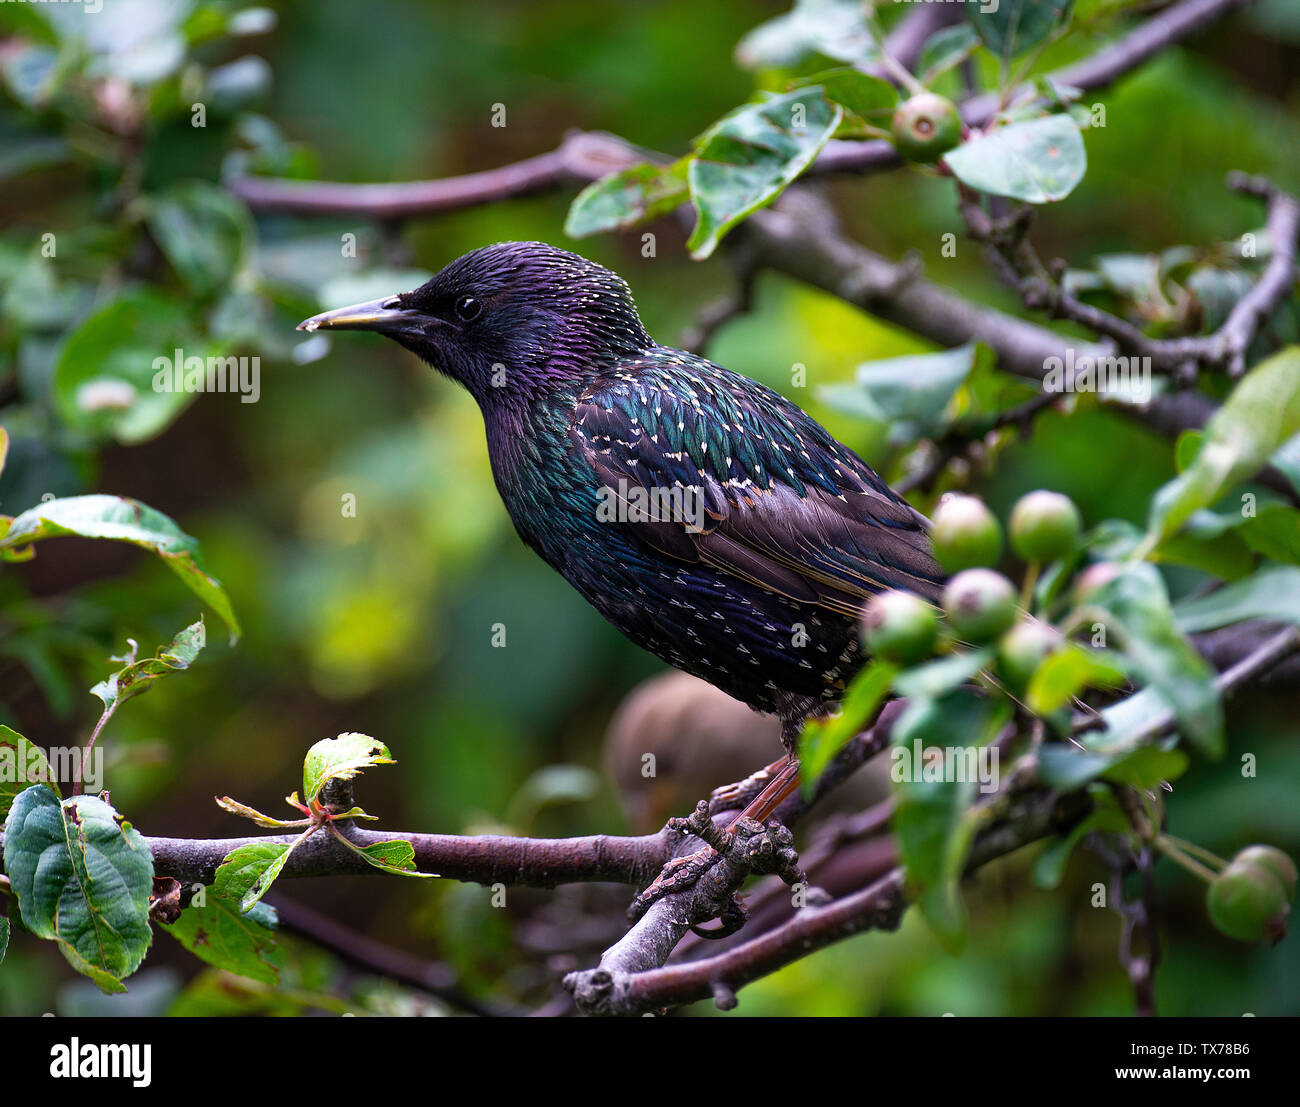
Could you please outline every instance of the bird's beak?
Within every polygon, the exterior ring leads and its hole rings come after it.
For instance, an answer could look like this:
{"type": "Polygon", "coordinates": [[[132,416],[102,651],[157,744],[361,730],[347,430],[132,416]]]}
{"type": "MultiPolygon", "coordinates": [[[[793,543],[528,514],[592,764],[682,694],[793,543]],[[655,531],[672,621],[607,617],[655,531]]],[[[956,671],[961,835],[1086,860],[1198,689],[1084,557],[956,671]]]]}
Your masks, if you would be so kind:
{"type": "Polygon", "coordinates": [[[422,326],[434,321],[430,318],[417,311],[402,308],[398,297],[394,296],[336,309],[316,315],[298,324],[296,330],[311,332],[321,329],[346,329],[372,331],[380,333],[394,333],[410,329],[413,325],[422,326]]]}

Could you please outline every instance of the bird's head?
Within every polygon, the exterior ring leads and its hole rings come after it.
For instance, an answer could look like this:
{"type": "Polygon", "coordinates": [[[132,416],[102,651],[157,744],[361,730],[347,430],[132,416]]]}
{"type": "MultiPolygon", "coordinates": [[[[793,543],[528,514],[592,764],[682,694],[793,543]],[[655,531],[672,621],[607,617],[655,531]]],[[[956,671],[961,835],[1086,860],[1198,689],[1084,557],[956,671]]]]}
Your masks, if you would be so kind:
{"type": "Polygon", "coordinates": [[[463,385],[486,407],[573,380],[582,380],[613,360],[639,353],[653,344],[641,323],[627,284],[613,272],[580,256],[539,242],[507,242],[474,250],[452,262],[418,289],[326,312],[299,323],[298,330],[337,329],[367,330],[387,335],[463,385]]]}

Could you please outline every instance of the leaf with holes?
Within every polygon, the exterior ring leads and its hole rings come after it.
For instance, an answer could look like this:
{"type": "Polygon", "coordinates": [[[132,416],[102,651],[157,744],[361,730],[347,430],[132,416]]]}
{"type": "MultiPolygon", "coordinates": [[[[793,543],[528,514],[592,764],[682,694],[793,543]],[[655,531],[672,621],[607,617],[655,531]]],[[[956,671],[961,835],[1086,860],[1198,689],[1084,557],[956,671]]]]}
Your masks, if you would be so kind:
{"type": "Polygon", "coordinates": [[[201,619],[179,632],[168,646],[161,648],[156,656],[136,661],[134,644],[127,655],[111,659],[122,663],[124,667],[91,688],[91,693],[100,698],[109,712],[131,699],[148,691],[158,679],[187,669],[205,645],[204,623],[201,619]]]}
{"type": "Polygon", "coordinates": [[[29,786],[43,783],[56,797],[60,795],[54,772],[41,748],[28,741],[25,737],[6,725],[0,725],[0,820],[6,816],[17,796],[29,786]]]}
{"type": "Polygon", "coordinates": [[[164,925],[163,929],[203,961],[218,968],[271,985],[278,984],[283,955],[276,942],[275,931],[277,920],[274,910],[265,904],[258,903],[248,912],[241,910],[239,903],[261,871],[245,861],[227,859],[218,869],[213,885],[204,891],[202,903],[196,902],[185,908],[176,923],[164,925]]]}
{"type": "Polygon", "coordinates": [[[5,825],[4,863],[26,927],[40,937],[56,941],[69,962],[106,992],[125,991],[121,981],[139,966],[152,940],[148,911],[154,864],[146,841],[106,803],[95,796],[76,796],[61,802],[48,788],[38,785],[28,788],[15,799],[5,825]]]}
{"type": "Polygon", "coordinates": [[[688,172],[691,198],[699,219],[688,243],[692,256],[698,261],[711,255],[725,234],[741,220],[772,201],[803,172],[834,133],[842,117],[841,107],[829,103],[820,87],[799,90],[741,107],[722,119],[698,139],[688,172]]]}
{"type": "Polygon", "coordinates": [[[356,733],[345,733],[332,738],[319,741],[310,748],[304,761],[303,774],[303,787],[304,801],[308,803],[318,799],[323,786],[331,779],[350,780],[369,766],[395,764],[386,746],[367,735],[356,733]]]}
{"type": "Polygon", "coordinates": [[[688,199],[687,171],[688,159],[682,159],[672,165],[640,164],[604,177],[585,187],[570,206],[564,230],[571,238],[582,238],[604,232],[626,228],[666,214],[688,199]]]}

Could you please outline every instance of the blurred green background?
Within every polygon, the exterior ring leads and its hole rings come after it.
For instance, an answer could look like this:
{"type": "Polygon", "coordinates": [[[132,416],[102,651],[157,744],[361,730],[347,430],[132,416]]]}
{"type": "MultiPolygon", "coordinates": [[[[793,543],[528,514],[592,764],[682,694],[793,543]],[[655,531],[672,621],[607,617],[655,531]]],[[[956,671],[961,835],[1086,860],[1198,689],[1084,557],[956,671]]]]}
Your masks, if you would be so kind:
{"type": "MultiPolygon", "coordinates": [[[[367,774],[357,798],[388,827],[454,832],[496,827],[544,835],[621,831],[627,824],[600,768],[603,731],[623,695],[662,666],[618,636],[516,538],[492,484],[474,402],[394,345],[361,334],[301,339],[293,324],[323,308],[407,288],[468,249],[499,240],[536,238],[572,248],[562,229],[571,191],[516,200],[383,228],[355,220],[218,214],[236,237],[231,260],[200,258],[188,279],[158,254],[155,197],[241,169],[355,181],[396,181],[482,170],[553,148],[570,128],[604,129],[674,154],[755,87],[731,59],[736,40],[783,5],[726,0],[599,5],[576,2],[284,2],[230,34],[231,4],[178,0],[105,0],[101,15],[0,5],[0,281],[0,418],[15,440],[0,486],[0,511],[13,515],[45,496],[101,491],[132,496],[170,515],[201,541],[207,566],[227,585],[246,635],[233,650],[215,630],[195,669],[126,707],[105,732],[112,803],[148,835],[213,836],[245,832],[210,800],[225,793],[275,813],[312,741],[358,730],[388,742],[400,766],[367,774]],[[127,283],[143,278],[182,307],[195,344],[262,357],[260,402],[202,394],[153,438],[122,445],[98,418],[60,406],[63,337],[127,283]],[[89,74],[93,93],[48,95],[61,64],[89,74]],[[541,778],[533,775],[554,764],[587,766],[593,777],[541,778]],[[39,258],[40,237],[57,235],[57,261],[39,258]],[[207,103],[207,127],[192,128],[189,104],[207,103]],[[507,126],[492,127],[493,105],[505,104],[507,126]],[[505,649],[491,644],[496,623],[508,628],[505,649]],[[54,20],[52,44],[30,19],[54,20]],[[355,259],[339,248],[346,234],[358,237],[355,259]]],[[[1041,248],[1083,266],[1096,254],[1227,240],[1258,224],[1259,210],[1222,187],[1228,169],[1246,169],[1300,187],[1300,23],[1293,4],[1273,1],[1166,55],[1102,95],[1108,125],[1086,133],[1090,168],[1082,187],[1039,219],[1041,248]]],[[[744,991],[738,1014],[1128,1014],[1132,994],[1115,958],[1120,922],[1087,902],[1101,866],[1079,854],[1061,890],[1043,893],[1027,881],[1028,856],[991,866],[972,883],[973,938],[962,958],[948,957],[912,915],[898,935],[866,935],[838,945],[744,991]]],[[[196,600],[152,557],[128,547],[68,539],[42,545],[32,563],[0,566],[0,718],[44,745],[80,742],[99,713],[87,691],[131,636],[150,654],[198,614],[196,600]]],[[[483,889],[447,883],[353,877],[288,883],[280,890],[378,938],[456,966],[470,991],[540,1003],[567,962],[524,950],[483,889]]],[[[726,326],[709,356],[786,392],[872,461],[889,467],[882,435],[818,405],[817,387],[849,379],[859,362],[929,347],[822,294],[766,274],[753,312],[726,326]],[[790,388],[792,364],[807,365],[808,387],[790,388]]],[[[1260,838],[1300,851],[1300,719],[1295,699],[1254,692],[1233,705],[1229,763],[1195,766],[1169,799],[1171,830],[1223,853],[1260,838]],[[1261,778],[1241,780],[1231,757],[1256,752],[1261,778]]],[[[1111,516],[1143,520],[1151,492],[1173,473],[1172,445],[1110,414],[1048,415],[976,485],[1001,515],[1024,490],[1047,486],[1074,496],[1089,524],[1111,516]]],[[[1300,940],[1266,952],[1215,936],[1191,879],[1162,861],[1160,1007],[1164,1014],[1300,1013],[1300,940]]],[[[825,184],[854,236],[891,257],[916,249],[933,278],[999,307],[1014,306],[963,239],[953,260],[940,257],[940,235],[959,231],[950,184],[908,170],[825,184]]],[[[642,257],[639,232],[576,246],[629,280],[650,333],[670,344],[732,281],[724,257],[691,264],[679,224],[656,223],[657,256],[642,257]]],[[[87,991],[54,950],[16,941],[0,973],[0,1013],[87,1010],[87,991]]],[[[202,967],[160,935],[125,1009],[163,1010],[202,967]]],[[[304,958],[303,979],[334,989],[338,969],[304,958]]],[[[1048,68],[1096,45],[1086,36],[1048,54],[1048,68]]],[[[526,909],[552,894],[514,892],[526,909]]],[[[1088,17],[1115,4],[1081,4],[1088,17]]]]}

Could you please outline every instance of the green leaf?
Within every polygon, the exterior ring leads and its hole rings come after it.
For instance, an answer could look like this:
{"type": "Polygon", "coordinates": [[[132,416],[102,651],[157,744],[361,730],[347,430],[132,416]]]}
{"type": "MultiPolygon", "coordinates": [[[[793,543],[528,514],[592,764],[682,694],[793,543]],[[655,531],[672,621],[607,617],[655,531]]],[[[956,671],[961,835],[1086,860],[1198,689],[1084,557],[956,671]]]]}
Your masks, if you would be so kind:
{"type": "Polygon", "coordinates": [[[1275,452],[1300,431],[1300,346],[1291,346],[1258,365],[1241,379],[1223,404],[1209,420],[1195,458],[1185,470],[1159,490],[1152,504],[1148,532],[1140,552],[1144,557],[1185,524],[1194,512],[1215,502],[1221,494],[1264,467],[1275,452]]]}
{"type": "Polygon", "coordinates": [[[947,414],[954,396],[974,368],[983,348],[971,343],[952,349],[931,354],[909,355],[863,363],[855,371],[855,383],[831,385],[818,389],[818,398],[837,411],[856,416],[887,427],[892,445],[901,445],[935,434],[948,422],[947,414]]]}
{"type": "Polygon", "coordinates": [[[898,671],[897,667],[881,659],[873,659],[855,677],[841,702],[839,714],[823,719],[812,719],[806,723],[798,743],[805,794],[811,793],[820,775],[844,746],[872,719],[887,693],[898,671]]]}
{"type": "Polygon", "coordinates": [[[138,443],[160,434],[194,399],[196,392],[173,389],[154,389],[162,358],[171,366],[179,349],[185,358],[205,359],[214,352],[193,327],[192,314],[185,305],[148,288],[131,288],[88,317],[66,340],[54,369],[54,397],[57,414],[68,427],[100,437],[112,437],[126,446],[138,443]]]}
{"type": "Polygon", "coordinates": [[[1101,778],[1143,790],[1158,788],[1162,782],[1175,780],[1184,774],[1190,763],[1188,756],[1181,750],[1145,746],[1135,750],[1106,768],[1100,775],[1101,778]]]}
{"type": "Polygon", "coordinates": [[[1049,715],[1063,707],[1087,688],[1117,688],[1125,683],[1125,671],[1115,663],[1112,656],[1071,643],[1065,649],[1057,651],[1045,659],[1031,678],[1026,695],[1026,705],[1036,714],[1049,715]]]}
{"type": "Polygon", "coordinates": [[[1068,833],[1058,837],[1048,844],[1039,855],[1034,864],[1033,879],[1039,887],[1050,890],[1058,887],[1063,877],[1068,861],[1079,842],[1089,833],[1098,832],[1122,833],[1128,829],[1128,821],[1108,793],[1103,793],[1098,799],[1099,806],[1072,828],[1068,833]]]}
{"type": "Polygon", "coordinates": [[[1120,649],[1130,660],[1137,676],[1146,684],[1153,686],[1175,711],[1181,731],[1208,756],[1220,756],[1224,748],[1222,707],[1211,667],[1184,638],[1174,620],[1164,583],[1155,567],[1146,562],[1126,562],[1119,574],[1093,594],[1091,603],[1105,610],[1107,631],[1119,640],[1120,649]]]}
{"type": "Polygon", "coordinates": [[[1285,475],[1295,491],[1300,492],[1300,433],[1286,440],[1273,455],[1270,460],[1272,465],[1285,475]]]}
{"type": "Polygon", "coordinates": [[[5,822],[4,863],[26,927],[40,937],[57,941],[70,963],[108,992],[126,990],[120,981],[139,966],[151,942],[148,912],[154,864],[146,841],[105,802],[93,796],[77,796],[61,802],[48,788],[37,785],[18,795],[5,822]]]}
{"type": "MultiPolygon", "coordinates": [[[[263,827],[271,829],[285,829],[302,827],[308,824],[310,820],[303,818],[292,820],[283,820],[274,818],[227,796],[213,798],[218,806],[231,813],[250,820],[263,827]]],[[[290,800],[296,799],[296,792],[290,800]]]]}
{"type": "Polygon", "coordinates": [[[291,844],[280,842],[266,842],[241,846],[226,856],[222,866],[230,868],[223,894],[232,900],[238,897],[240,912],[247,913],[262,899],[282,870],[293,850],[303,839],[304,835],[291,844]]]}
{"type": "Polygon", "coordinates": [[[42,750],[16,731],[5,725],[0,725],[0,820],[6,816],[17,796],[31,785],[45,784],[57,798],[60,794],[54,772],[42,750]]]}
{"type": "Polygon", "coordinates": [[[796,87],[821,86],[827,98],[861,118],[880,124],[882,115],[887,122],[897,106],[900,97],[895,87],[888,81],[849,67],[844,67],[821,72],[796,82],[796,87]]]}
{"type": "Polygon", "coordinates": [[[938,700],[920,699],[912,701],[894,726],[891,775],[899,802],[892,824],[907,871],[908,884],[916,894],[916,903],[944,947],[953,954],[961,951],[966,939],[966,915],[958,887],[978,824],[971,806],[982,783],[962,767],[994,738],[1010,716],[1010,705],[1003,701],[978,696],[968,689],[960,689],[938,700]],[[953,749],[952,759],[935,751],[953,749]]]}
{"type": "Polygon", "coordinates": [[[176,922],[162,928],[200,959],[218,968],[271,985],[279,984],[283,957],[274,934],[275,912],[264,904],[257,904],[247,913],[238,906],[261,871],[254,873],[246,862],[228,859],[218,868],[212,888],[206,890],[206,903],[188,905],[176,922]]]}
{"type": "Polygon", "coordinates": [[[993,661],[994,647],[987,646],[982,648],[961,651],[901,672],[894,680],[894,689],[901,696],[912,698],[937,698],[966,683],[993,661]]]}
{"type": "Polygon", "coordinates": [[[400,839],[378,842],[362,847],[356,845],[345,837],[337,836],[340,841],[374,867],[391,874],[419,878],[435,878],[438,874],[421,872],[416,869],[414,849],[410,842],[400,839]]]}
{"type": "Polygon", "coordinates": [[[395,764],[386,746],[367,735],[356,733],[345,733],[332,738],[319,741],[310,748],[304,761],[303,774],[304,801],[310,803],[318,799],[321,790],[330,779],[352,779],[366,768],[375,765],[395,764]]]}
{"type": "Polygon", "coordinates": [[[1180,601],[1173,610],[1178,626],[1183,633],[1194,634],[1252,619],[1267,619],[1300,625],[1300,569],[1278,565],[1265,565],[1249,577],[1229,584],[1205,595],[1180,601]]]}
{"type": "Polygon", "coordinates": [[[839,106],[830,104],[820,88],[801,89],[757,103],[745,105],[723,118],[697,140],[695,154],[689,162],[688,181],[698,220],[687,246],[697,261],[710,256],[728,230],[756,210],[772,202],[810,164],[835,131],[843,115],[839,106]]]}
{"type": "MultiPolygon", "coordinates": [[[[195,180],[183,182],[140,201],[150,232],[165,256],[188,287],[198,296],[210,296],[226,284],[242,263],[247,244],[252,236],[252,224],[246,207],[227,190],[209,182],[195,180]]],[[[214,70],[210,77],[215,78],[219,70],[214,70]]]]}
{"type": "MultiPolygon", "coordinates": [[[[1150,726],[1170,709],[1169,703],[1155,687],[1148,687],[1102,710],[1103,728],[1083,733],[1077,740],[1082,749],[1072,744],[1058,743],[1043,745],[1038,754],[1039,775],[1045,783],[1061,791],[1075,790],[1098,778],[1142,748],[1141,740],[1150,726]]],[[[1163,739],[1164,749],[1172,739],[1163,739]]]]}
{"type": "Polygon", "coordinates": [[[929,86],[936,78],[957,65],[968,56],[979,43],[979,37],[974,27],[968,23],[957,23],[943,28],[931,35],[924,45],[914,68],[923,84],[929,86]]]}
{"type": "Polygon", "coordinates": [[[124,667],[91,688],[91,693],[101,699],[108,712],[146,691],[160,678],[187,669],[206,643],[202,618],[179,632],[168,646],[160,649],[156,657],[135,661],[135,643],[127,656],[111,659],[124,663],[124,667]]]}
{"type": "Polygon", "coordinates": [[[796,0],[794,8],[788,13],[765,22],[744,36],[734,51],[737,64],[746,69],[773,68],[789,68],[813,54],[821,54],[843,62],[859,63],[873,59],[878,53],[877,45],[866,23],[860,0],[796,0]]]}
{"type": "Polygon", "coordinates": [[[1073,0],[998,0],[991,6],[967,4],[963,8],[968,19],[993,54],[1006,61],[1036,46],[1068,21],[1073,0]]]}
{"type": "Polygon", "coordinates": [[[29,544],[42,539],[59,536],[75,536],[123,541],[155,552],[199,598],[208,603],[228,625],[232,645],[239,638],[240,628],[221,583],[206,572],[200,559],[198,541],[183,532],[168,516],[132,499],[106,495],[89,495],[47,501],[17,516],[0,540],[0,556],[8,560],[18,560],[31,555],[29,544]]]}
{"type": "Polygon", "coordinates": [[[687,175],[689,159],[684,158],[670,165],[640,164],[604,177],[583,188],[570,207],[564,230],[572,238],[584,238],[595,234],[625,228],[667,214],[689,198],[687,175]]]}
{"type": "Polygon", "coordinates": [[[1078,125],[1067,114],[1055,114],[1036,119],[1008,124],[971,139],[946,154],[944,160],[956,177],[966,185],[979,191],[1038,204],[1060,200],[1069,195],[1083,178],[1086,168],[1086,153],[1078,125]]]}

